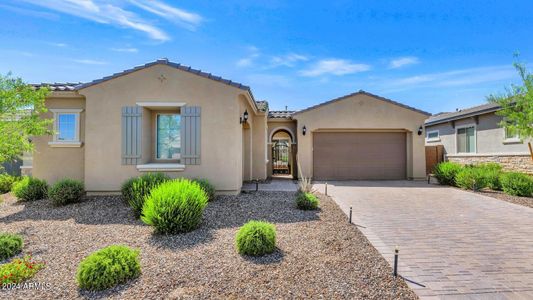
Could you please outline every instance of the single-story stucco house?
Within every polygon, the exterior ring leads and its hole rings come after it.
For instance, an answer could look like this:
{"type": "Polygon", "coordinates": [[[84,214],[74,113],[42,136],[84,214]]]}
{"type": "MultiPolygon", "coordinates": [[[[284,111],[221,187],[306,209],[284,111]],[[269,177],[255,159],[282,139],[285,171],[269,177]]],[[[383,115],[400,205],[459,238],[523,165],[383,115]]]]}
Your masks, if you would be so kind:
{"type": "Polygon", "coordinates": [[[439,145],[443,147],[445,159],[463,164],[473,164],[489,162],[495,162],[501,164],[504,169],[533,174],[533,165],[527,143],[528,141],[521,138],[514,132],[507,130],[500,125],[504,117],[495,114],[502,108],[493,102],[453,112],[442,113],[431,116],[425,121],[426,139],[426,146],[434,146],[439,145]]]}
{"type": "Polygon", "coordinates": [[[277,173],[298,177],[298,163],[303,176],[323,180],[346,179],[416,179],[425,177],[423,124],[430,114],[385,98],[361,91],[348,95],[299,111],[269,111],[267,101],[255,101],[250,87],[162,59],[87,83],[69,84],[46,84],[53,90],[45,102],[49,112],[43,117],[54,118],[55,135],[34,137],[35,151],[30,173],[51,183],[63,178],[84,180],[87,191],[94,193],[117,192],[126,179],[148,172],[162,171],[173,177],[206,178],[212,182],[219,193],[238,194],[244,181],[265,179],[277,173]]]}

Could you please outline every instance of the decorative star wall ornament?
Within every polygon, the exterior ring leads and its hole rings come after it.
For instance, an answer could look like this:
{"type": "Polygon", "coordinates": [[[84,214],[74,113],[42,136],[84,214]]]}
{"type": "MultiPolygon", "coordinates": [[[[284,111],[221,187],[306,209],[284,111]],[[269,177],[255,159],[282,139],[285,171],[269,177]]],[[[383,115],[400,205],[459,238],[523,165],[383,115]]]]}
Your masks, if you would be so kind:
{"type": "Polygon", "coordinates": [[[162,73],[157,79],[162,83],[167,79],[162,73]]]}

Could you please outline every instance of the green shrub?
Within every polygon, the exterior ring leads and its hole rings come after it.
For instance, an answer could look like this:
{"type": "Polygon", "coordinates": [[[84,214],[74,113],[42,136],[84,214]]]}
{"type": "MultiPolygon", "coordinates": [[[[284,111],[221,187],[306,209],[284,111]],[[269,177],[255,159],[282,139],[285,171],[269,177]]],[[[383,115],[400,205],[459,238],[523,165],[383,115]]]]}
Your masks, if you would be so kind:
{"type": "Polygon", "coordinates": [[[21,251],[23,247],[23,240],[21,236],[16,234],[0,233],[0,261],[4,260],[11,257],[15,255],[21,251]]]}
{"type": "Polygon", "coordinates": [[[81,201],[82,198],[85,192],[83,182],[75,180],[68,179],[64,179],[57,182],[49,189],[48,194],[48,198],[56,205],[64,205],[81,201]]]}
{"type": "Polygon", "coordinates": [[[14,184],[14,183],[18,181],[19,179],[18,177],[7,174],[0,174],[0,194],[2,194],[7,193],[11,191],[14,184]]]}
{"type": "Polygon", "coordinates": [[[40,269],[44,268],[44,264],[36,262],[32,260],[31,256],[28,255],[21,259],[14,259],[12,262],[0,265],[0,284],[6,284],[19,283],[25,280],[32,278],[40,269]]]}
{"type": "Polygon", "coordinates": [[[168,176],[163,173],[157,172],[159,173],[148,173],[136,178],[132,178],[126,181],[122,186],[122,194],[125,200],[130,206],[133,210],[136,217],[139,217],[141,214],[145,199],[149,194],[151,190],[159,185],[164,182],[170,180],[168,176]]]}
{"type": "Polygon", "coordinates": [[[442,162],[438,164],[437,164],[434,169],[434,174],[438,181],[441,185],[449,185],[454,186],[455,184],[455,177],[457,174],[462,168],[463,167],[459,164],[451,162],[442,162]]]}
{"type": "Polygon", "coordinates": [[[486,186],[487,187],[493,190],[501,190],[501,186],[499,178],[502,172],[502,168],[499,164],[493,163],[489,163],[485,164],[481,164],[476,167],[480,168],[484,178],[486,186]]]}
{"type": "Polygon", "coordinates": [[[238,253],[246,255],[258,256],[274,252],[276,245],[276,229],[274,225],[270,223],[261,221],[256,221],[252,220],[243,225],[236,234],[236,246],[238,253]]]}
{"type": "Polygon", "coordinates": [[[481,168],[469,166],[463,168],[456,174],[455,178],[455,182],[457,186],[463,189],[467,189],[478,190],[486,187],[486,182],[484,176],[484,170],[481,168]]]}
{"type": "Polygon", "coordinates": [[[312,193],[306,192],[299,192],[297,195],[296,199],[296,203],[298,208],[304,210],[313,210],[318,208],[319,202],[318,198],[314,195],[312,193]]]}
{"type": "Polygon", "coordinates": [[[123,245],[112,245],[94,252],[81,261],[78,267],[76,279],[80,288],[88,290],[103,290],[125,282],[130,279],[138,277],[141,272],[141,268],[139,258],[139,250],[135,250],[123,245]]]}
{"type": "Polygon", "coordinates": [[[500,180],[502,188],[504,192],[510,195],[518,196],[531,197],[533,193],[533,180],[530,176],[520,173],[511,172],[509,173],[505,173],[500,176],[500,180]]]}
{"type": "Polygon", "coordinates": [[[194,179],[193,181],[199,184],[202,189],[206,194],[208,198],[208,201],[212,201],[215,197],[215,187],[206,179],[194,179]]]}
{"type": "Polygon", "coordinates": [[[197,228],[201,222],[204,209],[208,202],[206,194],[197,183],[191,181],[186,179],[179,179],[165,182],[154,189],[146,199],[143,207],[141,219],[144,223],[154,226],[157,232],[165,234],[170,234],[188,232],[197,228]]]}
{"type": "Polygon", "coordinates": [[[48,186],[46,181],[30,177],[23,177],[23,179],[19,181],[14,184],[12,189],[14,194],[19,200],[24,201],[32,201],[42,199],[46,197],[48,186]]]}

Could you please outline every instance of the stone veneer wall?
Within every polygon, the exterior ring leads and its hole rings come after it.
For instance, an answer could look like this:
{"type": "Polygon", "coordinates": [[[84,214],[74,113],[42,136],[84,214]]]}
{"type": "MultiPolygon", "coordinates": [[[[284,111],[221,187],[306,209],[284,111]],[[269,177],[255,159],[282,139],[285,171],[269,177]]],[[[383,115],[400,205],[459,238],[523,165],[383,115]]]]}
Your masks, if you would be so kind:
{"type": "Polygon", "coordinates": [[[525,173],[533,175],[533,161],[529,155],[501,155],[483,155],[475,156],[471,155],[465,156],[456,156],[458,155],[447,156],[447,160],[452,162],[456,162],[462,164],[478,164],[483,163],[494,162],[500,164],[504,170],[525,173]]]}

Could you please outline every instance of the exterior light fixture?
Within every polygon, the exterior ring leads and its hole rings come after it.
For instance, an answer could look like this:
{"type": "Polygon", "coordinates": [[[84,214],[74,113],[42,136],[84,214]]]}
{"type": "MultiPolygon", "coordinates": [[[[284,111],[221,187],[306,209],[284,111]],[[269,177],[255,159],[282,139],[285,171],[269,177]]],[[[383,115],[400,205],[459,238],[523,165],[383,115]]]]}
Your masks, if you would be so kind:
{"type": "Polygon", "coordinates": [[[302,133],[305,137],[306,134],[306,130],[307,131],[305,124],[302,129],[302,133]]]}
{"type": "Polygon", "coordinates": [[[240,117],[240,124],[246,123],[248,119],[249,114],[248,113],[246,109],[245,112],[244,112],[242,117],[240,117]]]}
{"type": "Polygon", "coordinates": [[[419,136],[422,135],[423,129],[423,128],[421,125],[418,130],[418,134],[419,136]]]}

